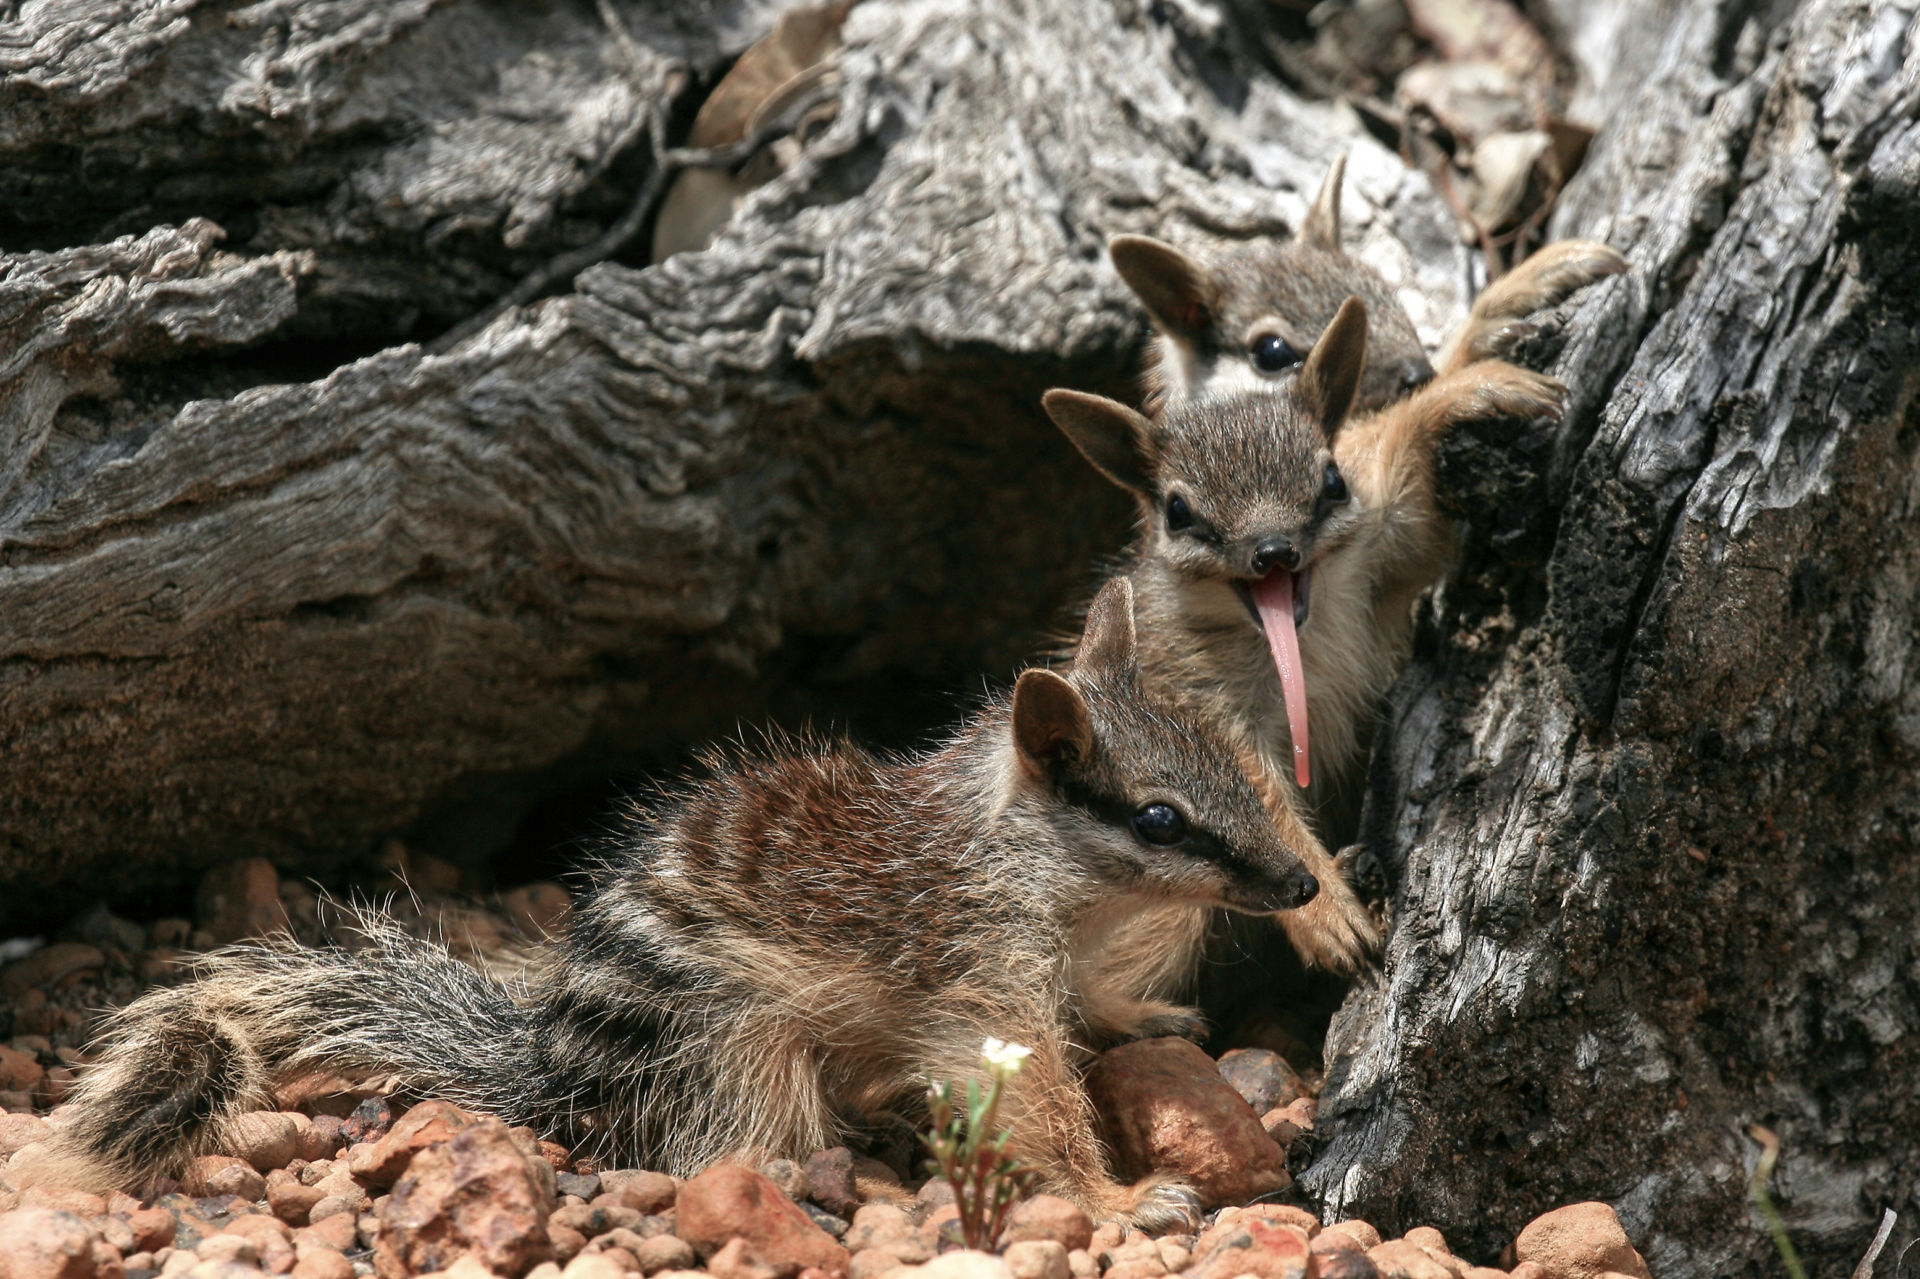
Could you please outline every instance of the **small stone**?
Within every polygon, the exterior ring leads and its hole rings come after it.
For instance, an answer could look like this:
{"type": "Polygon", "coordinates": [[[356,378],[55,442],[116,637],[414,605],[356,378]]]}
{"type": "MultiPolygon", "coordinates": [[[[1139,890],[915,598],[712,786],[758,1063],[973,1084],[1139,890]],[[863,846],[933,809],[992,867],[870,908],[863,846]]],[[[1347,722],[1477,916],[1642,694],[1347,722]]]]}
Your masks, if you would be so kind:
{"type": "Polygon", "coordinates": [[[921,1223],[920,1234],[932,1250],[937,1253],[948,1247],[963,1247],[966,1241],[963,1237],[958,1206],[953,1203],[945,1203],[934,1208],[921,1223]]]}
{"type": "Polygon", "coordinates": [[[202,1188],[207,1196],[232,1195],[249,1201],[261,1199],[265,1194],[265,1182],[261,1174],[239,1158],[223,1155],[212,1155],[193,1160],[187,1178],[189,1186],[202,1188]]]}
{"type": "Polygon", "coordinates": [[[592,1174],[584,1175],[568,1173],[559,1173],[556,1177],[557,1193],[563,1196],[572,1195],[584,1201],[592,1199],[602,1193],[602,1183],[600,1177],[592,1174]]]}
{"type": "Polygon", "coordinates": [[[92,1279],[95,1273],[94,1240],[85,1220],[74,1214],[38,1207],[24,1207],[0,1215],[0,1261],[7,1279],[92,1279]]]}
{"type": "Polygon", "coordinates": [[[1071,1279],[1067,1249],[1054,1239],[1040,1240],[1024,1240],[1006,1246],[1003,1255],[1014,1279],[1071,1279]]]}
{"type": "Polygon", "coordinates": [[[386,1135],[392,1123],[392,1113],[386,1098],[376,1096],[367,1098],[357,1103],[343,1125],[343,1133],[347,1141],[352,1143],[373,1142],[386,1135]]]}
{"type": "Polygon", "coordinates": [[[1628,1239],[1611,1206],[1597,1201],[1568,1205],[1538,1217],[1522,1230],[1513,1247],[1516,1262],[1536,1262],[1554,1279],[1592,1279],[1609,1272],[1649,1279],[1647,1266],[1628,1239]]]}
{"type": "Polygon", "coordinates": [[[1124,1181],[1156,1172],[1174,1175],[1191,1184],[1207,1205],[1238,1203],[1291,1186],[1283,1152],[1265,1132],[1255,1111],[1222,1076],[1206,1053],[1185,1039],[1161,1038],[1124,1043],[1099,1056],[1088,1075],[1086,1085],[1111,1147],[1116,1172],[1124,1181]]]}
{"type": "Polygon", "coordinates": [[[1039,1194],[1017,1203],[1008,1214],[999,1241],[1003,1247],[1017,1242],[1050,1240],[1058,1243],[1069,1251],[1089,1249],[1094,1233],[1093,1224],[1085,1212],[1070,1202],[1052,1195],[1039,1194]]]}
{"type": "Polygon", "coordinates": [[[1096,1279],[1100,1272],[1098,1263],[1092,1254],[1084,1249],[1075,1249],[1068,1252],[1068,1264],[1070,1272],[1075,1279],[1096,1279]]]}
{"type": "Polygon", "coordinates": [[[1218,1060],[1217,1067],[1220,1073],[1249,1103],[1257,1114],[1283,1106],[1306,1093],[1299,1076],[1280,1054],[1264,1048],[1242,1048],[1228,1051],[1218,1060]]]}
{"type": "Polygon", "coordinates": [[[1403,1237],[1408,1242],[1413,1243],[1431,1252],[1450,1253],[1450,1249],[1442,1232],[1431,1226],[1418,1226],[1406,1231],[1403,1237]]]}
{"type": "Polygon", "coordinates": [[[583,1232],[565,1224],[550,1219],[546,1228],[555,1258],[562,1263],[568,1262],[584,1250],[589,1240],[583,1232]]]}
{"type": "Polygon", "coordinates": [[[326,1193],[316,1186],[301,1185],[297,1182],[269,1187],[267,1193],[268,1209],[280,1220],[294,1226],[306,1225],[313,1208],[326,1198],[326,1193]]]}
{"type": "Polygon", "coordinates": [[[39,1087],[45,1075],[45,1070],[34,1056],[4,1045],[0,1045],[0,1087],[10,1092],[31,1093],[39,1087]]]}
{"type": "MultiPolygon", "coordinates": [[[[81,942],[67,941],[50,944],[15,962],[0,969],[0,995],[18,998],[32,988],[59,988],[104,967],[105,957],[98,948],[81,942]]],[[[17,1009],[15,1031],[20,1029],[17,1009]]]]}
{"type": "Polygon", "coordinates": [[[307,1248],[320,1248],[343,1252],[354,1246],[356,1237],[354,1216],[348,1215],[315,1221],[307,1227],[297,1230],[294,1235],[296,1250],[307,1248]]]}
{"type": "Polygon", "coordinates": [[[156,1252],[173,1244],[179,1225],[173,1214],[162,1208],[139,1208],[127,1215],[127,1222],[133,1241],[134,1248],[139,1251],[156,1252]]]}
{"type": "Polygon", "coordinates": [[[0,1114],[0,1165],[4,1163],[25,1146],[46,1142],[53,1134],[52,1129],[39,1117],[29,1114],[0,1114]]]}
{"type": "Polygon", "coordinates": [[[327,1194],[311,1207],[308,1213],[309,1226],[316,1226],[330,1218],[343,1217],[350,1222],[356,1219],[364,1204],[352,1196],[340,1194],[327,1194]]]}
{"type": "Polygon", "coordinates": [[[760,1172],[796,1202],[808,1198],[809,1188],[805,1171],[793,1160],[782,1158],[763,1163],[760,1172]]]}
{"type": "Polygon", "coordinates": [[[449,1141],[458,1133],[479,1121],[479,1117],[445,1101],[429,1100],[408,1111],[378,1140],[353,1146],[348,1152],[346,1162],[348,1169],[356,1179],[374,1189],[390,1187],[403,1175],[413,1159],[420,1151],[449,1141]]]}
{"type": "Polygon", "coordinates": [[[716,1279],[794,1279],[801,1268],[794,1262],[773,1263],[761,1259],[752,1250],[746,1239],[735,1237],[708,1259],[706,1269],[716,1279]]]}
{"type": "Polygon", "coordinates": [[[1303,1096],[1280,1108],[1282,1119],[1304,1133],[1311,1133],[1314,1129],[1314,1122],[1316,1103],[1314,1098],[1303,1096]]]}
{"type": "Polygon", "coordinates": [[[1510,1279],[1553,1279],[1543,1267],[1535,1262],[1519,1262],[1508,1272],[1510,1279]]]}
{"type": "Polygon", "coordinates": [[[226,1130],[228,1153],[246,1162],[260,1172],[282,1168],[297,1156],[299,1149],[299,1128],[294,1115],[278,1112],[263,1111],[243,1114],[235,1118],[226,1130]]]}
{"type": "Polygon", "coordinates": [[[750,1169],[721,1164],[700,1174],[682,1186],[677,1199],[675,1232],[704,1257],[711,1257],[735,1237],[744,1238],[755,1259],[776,1266],[818,1266],[822,1269],[844,1271],[851,1259],[848,1250],[819,1228],[771,1181],[750,1169]]]}
{"type": "Polygon", "coordinates": [[[911,1263],[927,1260],[933,1255],[911,1218],[904,1210],[890,1203],[874,1202],[862,1206],[855,1212],[849,1229],[842,1242],[852,1252],[856,1253],[871,1249],[884,1249],[902,1262],[911,1263]]]}
{"type": "Polygon", "coordinates": [[[1222,1233],[1216,1228],[1196,1242],[1197,1256],[1186,1272],[1190,1279],[1234,1279],[1242,1275],[1255,1275],[1262,1279],[1304,1279],[1312,1273],[1307,1232],[1296,1226],[1272,1222],[1257,1216],[1241,1215],[1222,1233]]]}
{"type": "Polygon", "coordinates": [[[1495,1268],[1476,1266],[1466,1267],[1461,1279],[1510,1279],[1508,1272],[1495,1268]]]}
{"type": "Polygon", "coordinates": [[[194,1250],[203,1262],[226,1262],[238,1264],[250,1264],[260,1261],[260,1249],[254,1240],[237,1234],[221,1233],[202,1239],[194,1250]]]}
{"type": "Polygon", "coordinates": [[[854,1157],[847,1147],[841,1146],[815,1153],[806,1161],[805,1172],[811,1199],[836,1217],[850,1219],[861,1203],[855,1180],[854,1157]]]}
{"type": "Polygon", "coordinates": [[[907,1263],[890,1248],[871,1247],[853,1253],[847,1272],[847,1279],[874,1279],[900,1270],[907,1263]]]}
{"type": "Polygon", "coordinates": [[[310,1118],[308,1127],[302,1130],[299,1157],[311,1163],[333,1159],[347,1143],[344,1120],[339,1117],[330,1115],[318,1115],[310,1118]]]}
{"type": "Polygon", "coordinates": [[[1453,1271],[1425,1249],[1403,1238],[1384,1242],[1367,1250],[1367,1256],[1383,1279],[1457,1279],[1453,1271]]]}
{"type": "MultiPolygon", "coordinates": [[[[657,1214],[674,1206],[680,1186],[674,1178],[662,1173],[640,1170],[617,1170],[599,1174],[603,1194],[611,1194],[620,1205],[645,1214],[657,1214]]],[[[597,1196],[582,1196],[591,1199],[597,1196]]]]}
{"type": "Polygon", "coordinates": [[[549,1256],[546,1232],[541,1229],[554,1209],[554,1173],[544,1161],[525,1155],[500,1121],[483,1117],[454,1133],[450,1139],[416,1152],[391,1193],[377,1206],[375,1268],[386,1279],[444,1269],[469,1252],[495,1274],[518,1275],[549,1256]]]}
{"type": "Polygon", "coordinates": [[[640,1246],[632,1251],[644,1274],[651,1276],[662,1270],[687,1270],[696,1266],[698,1259],[691,1245],[673,1235],[659,1235],[641,1241],[640,1246]]]}
{"type": "Polygon", "coordinates": [[[1312,1213],[1293,1205],[1263,1203],[1249,1205],[1241,1210],[1241,1217],[1260,1219],[1275,1224],[1291,1226],[1304,1231],[1310,1240],[1318,1235],[1321,1229],[1319,1221],[1312,1213]]]}
{"type": "Polygon", "coordinates": [[[203,877],[196,898],[196,920],[217,946],[252,937],[261,937],[288,928],[289,921],[279,893],[279,878],[271,863],[262,857],[231,862],[214,868],[203,877]]]}
{"type": "Polygon", "coordinates": [[[1355,1240],[1363,1250],[1378,1246],[1383,1240],[1378,1230],[1369,1223],[1361,1219],[1349,1219],[1323,1227],[1323,1232],[1335,1232],[1342,1233],[1355,1240]]]}
{"type": "Polygon", "coordinates": [[[1366,1252],[1358,1250],[1348,1250],[1326,1255],[1316,1255],[1316,1279],[1379,1279],[1380,1273],[1366,1252]]]}
{"type": "Polygon", "coordinates": [[[1190,1251],[1170,1238],[1161,1238],[1154,1241],[1161,1263],[1169,1274],[1175,1274],[1185,1269],[1191,1261],[1192,1255],[1190,1251]]]}
{"type": "Polygon", "coordinates": [[[76,939],[100,947],[112,947],[129,954],[146,949],[146,931],[141,926],[112,913],[103,901],[96,901],[94,905],[74,918],[65,930],[76,939]]]}
{"type": "Polygon", "coordinates": [[[559,1279],[562,1272],[561,1267],[553,1261],[539,1263],[523,1279],[559,1279]]]}
{"type": "Polygon", "coordinates": [[[1014,1279],[1010,1267],[1004,1259],[991,1253],[963,1249],[943,1254],[921,1265],[907,1267],[896,1273],[898,1279],[1014,1279]]]}
{"type": "Polygon", "coordinates": [[[849,1222],[828,1212],[810,1201],[802,1201],[800,1206],[814,1224],[836,1239],[844,1236],[850,1228],[849,1222]]]}
{"type": "Polygon", "coordinates": [[[626,1279],[626,1272],[611,1259],[599,1253],[583,1252],[569,1261],[562,1272],[563,1279],[626,1279]]]}

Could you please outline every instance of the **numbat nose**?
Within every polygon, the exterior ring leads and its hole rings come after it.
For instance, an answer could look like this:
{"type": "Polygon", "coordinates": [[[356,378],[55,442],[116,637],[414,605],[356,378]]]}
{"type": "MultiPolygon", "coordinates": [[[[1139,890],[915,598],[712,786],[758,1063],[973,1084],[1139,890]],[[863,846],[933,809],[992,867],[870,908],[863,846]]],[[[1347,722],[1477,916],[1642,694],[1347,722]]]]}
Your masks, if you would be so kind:
{"type": "Polygon", "coordinates": [[[1283,566],[1290,570],[1296,568],[1300,561],[1299,552],[1287,538],[1275,536],[1264,540],[1256,547],[1252,560],[1252,566],[1256,574],[1263,576],[1276,565],[1283,566]]]}
{"type": "Polygon", "coordinates": [[[1411,391],[1432,380],[1434,376],[1433,368],[1424,360],[1409,359],[1403,362],[1400,369],[1400,380],[1403,391],[1411,391]]]}

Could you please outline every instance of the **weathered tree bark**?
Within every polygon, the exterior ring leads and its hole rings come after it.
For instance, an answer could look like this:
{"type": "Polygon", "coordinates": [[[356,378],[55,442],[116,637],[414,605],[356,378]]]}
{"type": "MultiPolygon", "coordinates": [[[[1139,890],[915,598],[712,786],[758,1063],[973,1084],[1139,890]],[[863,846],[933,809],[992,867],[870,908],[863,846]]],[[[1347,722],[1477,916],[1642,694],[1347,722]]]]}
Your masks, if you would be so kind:
{"type": "MultiPolygon", "coordinates": [[[[398,830],[466,858],[497,848],[528,804],[573,782],[679,756],[747,718],[852,720],[897,739],[952,718],[952,694],[1016,666],[1124,536],[1125,508],[1038,413],[1039,391],[1060,383],[1127,391],[1142,325],[1101,253],[1107,233],[1185,225],[1237,236],[1286,230],[1353,126],[1332,109],[1298,103],[1234,51],[1235,28],[1172,28],[1132,10],[1095,23],[1074,3],[862,6],[847,27],[837,122],[707,250],[643,270],[610,262],[437,357],[392,340],[433,335],[554,254],[592,239],[649,172],[654,122],[681,121],[714,71],[769,24],[773,8],[625,5],[95,3],[39,6],[0,30],[0,232],[8,249],[0,301],[0,915],[47,914],[86,893],[143,891],[240,852],[316,867],[398,830]]],[[[1351,212],[1434,331],[1457,306],[1458,251],[1425,184],[1373,145],[1353,170],[1351,212]]]]}
{"type": "MultiPolygon", "coordinates": [[[[436,357],[417,347],[617,217],[724,62],[769,25],[774,5],[395,3],[72,2],[0,24],[0,474],[0,923],[43,917],[88,893],[150,889],[239,851],[317,867],[400,830],[447,851],[490,851],[530,803],[578,780],[664,760],[746,718],[845,718],[898,738],[950,717],[946,693],[1012,667],[1123,534],[1124,509],[1038,415],[1037,392],[1055,383],[1125,394],[1143,325],[1100,252],[1108,234],[1140,230],[1195,244],[1292,226],[1335,152],[1348,146],[1351,238],[1397,283],[1430,339],[1460,314],[1465,261],[1441,202],[1340,108],[1300,101],[1268,69],[1257,4],[871,3],[848,21],[836,122],[705,251],[646,268],[614,260],[436,357]]],[[[1913,4],[1544,2],[1534,8],[1579,65],[1573,113],[1603,127],[1556,223],[1623,248],[1637,270],[1585,296],[1532,350],[1575,389],[1575,410],[1556,433],[1468,433],[1443,458],[1469,534],[1460,570],[1432,604],[1378,747],[1367,841],[1393,874],[1395,916],[1384,966],[1335,1019],[1321,1154],[1302,1182],[1328,1206],[1394,1227],[1434,1221],[1461,1247],[1490,1255],[1533,1213],[1575,1197],[1611,1200],[1661,1276],[1740,1272],[1771,1247],[1744,1205],[1749,1121],[1777,1127],[1788,1149],[1775,1191],[1800,1243],[1825,1271],[1852,1265],[1882,1204],[1920,1213],[1919,1025],[1920,433],[1911,429],[1920,134],[1913,4]]]]}
{"type": "Polygon", "coordinates": [[[1626,250],[1636,269],[1579,309],[1554,366],[1575,390],[1576,411],[1550,440],[1456,440],[1446,471],[1475,529],[1465,563],[1424,620],[1423,652],[1401,680],[1377,754],[1368,841],[1397,873],[1396,917],[1383,970],[1335,1019],[1324,1109],[1333,1137],[1305,1180],[1333,1211],[1433,1223],[1479,1252],[1495,1249],[1544,1205],[1582,1197],[1613,1201],[1657,1276],[1775,1273],[1772,1245],[1747,1203],[1756,1122],[1778,1131],[1786,1150],[1773,1193],[1812,1274],[1850,1272],[1884,1207],[1906,1214],[1880,1273],[1888,1273],[1920,1210],[1920,651],[1920,438],[1914,414],[1920,190],[1920,51],[1913,4],[1655,5],[1629,3],[1564,7],[1566,22],[1635,33],[1621,72],[1593,92],[1605,129],[1557,214],[1559,233],[1599,236],[1626,250]]]}

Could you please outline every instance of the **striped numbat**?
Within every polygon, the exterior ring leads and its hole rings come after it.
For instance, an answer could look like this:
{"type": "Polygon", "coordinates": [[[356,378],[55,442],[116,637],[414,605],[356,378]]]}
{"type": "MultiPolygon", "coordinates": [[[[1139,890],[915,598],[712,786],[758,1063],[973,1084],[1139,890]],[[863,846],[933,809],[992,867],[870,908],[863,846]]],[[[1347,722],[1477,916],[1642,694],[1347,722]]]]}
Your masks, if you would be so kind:
{"type": "MultiPolygon", "coordinates": [[[[1280,917],[1289,939],[1307,961],[1350,971],[1377,943],[1373,924],[1314,830],[1306,789],[1357,769],[1372,712],[1408,653],[1412,599],[1445,569],[1453,532],[1433,501],[1433,453],[1449,426],[1468,419],[1558,417],[1564,389],[1549,377],[1493,360],[1442,375],[1383,411],[1348,419],[1368,354],[1366,306],[1357,296],[1346,301],[1292,378],[1268,391],[1220,391],[1170,405],[1158,421],[1099,396],[1055,389],[1043,401],[1053,419],[1098,470],[1138,499],[1140,526],[1127,566],[1137,594],[1140,660],[1147,677],[1195,718],[1248,748],[1283,837],[1323,887],[1310,905],[1280,917]]],[[[1203,912],[1171,907],[1128,944],[1161,955],[1169,979],[1195,962],[1203,912]]]]}
{"type": "MultiPolygon", "coordinates": [[[[1362,298],[1372,318],[1355,406],[1360,411],[1378,410],[1410,394],[1436,374],[1409,317],[1384,278],[1342,248],[1340,201],[1346,157],[1336,158],[1298,232],[1291,240],[1255,240],[1221,250],[1205,263],[1149,236],[1119,235],[1108,244],[1114,266],[1148,312],[1156,331],[1145,364],[1146,413],[1153,418],[1212,393],[1272,389],[1295,371],[1350,295],[1362,298]]],[[[1625,258],[1604,243],[1575,239],[1546,245],[1484,289],[1436,362],[1442,375],[1506,354],[1529,329],[1528,316],[1557,304],[1585,285],[1626,270],[1625,258]]]]}
{"type": "Polygon", "coordinates": [[[747,1148],[803,1157],[878,1115],[922,1113],[929,1081],[979,1077],[984,1037],[1024,1042],[1035,1050],[1006,1097],[1015,1155],[1049,1188],[1101,1218],[1162,1227],[1189,1217],[1196,1201],[1184,1186],[1160,1177],[1126,1185],[1112,1179],[1080,1078],[1088,1039],[1189,1029],[1196,1013],[1155,1000],[1148,979],[1108,960],[1109,941],[1132,918],[1165,902],[1264,913],[1301,906],[1318,885],[1276,833],[1234,748],[1147,695],[1139,675],[1131,584],[1117,578],[1093,602],[1070,674],[1032,669],[935,750],[900,758],[879,757],[842,742],[785,744],[760,757],[718,761],[712,778],[624,814],[624,831],[599,860],[565,938],[542,957],[524,988],[507,989],[375,916],[366,921],[372,943],[354,953],[279,943],[228,948],[208,957],[195,980],[143,996],[116,1016],[77,1091],[63,1174],[82,1164],[95,1183],[130,1185],[180,1171],[191,1155],[219,1149],[235,1116],[269,1104],[275,1082],[317,1071],[397,1077],[411,1093],[441,1096],[531,1127],[598,1159],[686,1174],[747,1148]]]}

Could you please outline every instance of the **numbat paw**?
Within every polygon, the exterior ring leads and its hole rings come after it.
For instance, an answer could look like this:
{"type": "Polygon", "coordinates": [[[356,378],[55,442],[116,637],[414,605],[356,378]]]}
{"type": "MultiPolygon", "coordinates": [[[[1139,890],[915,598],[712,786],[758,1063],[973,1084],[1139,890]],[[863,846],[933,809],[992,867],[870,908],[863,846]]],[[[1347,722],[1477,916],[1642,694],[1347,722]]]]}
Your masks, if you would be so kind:
{"type": "Polygon", "coordinates": [[[1291,944],[1307,964],[1349,974],[1361,971],[1379,951],[1381,939],[1373,919],[1343,879],[1331,883],[1323,881],[1321,893],[1308,905],[1277,917],[1291,944]]]}
{"type": "Polygon", "coordinates": [[[1555,306],[1584,286],[1628,270],[1626,259],[1610,246],[1591,240],[1568,240],[1546,246],[1488,287],[1475,302],[1467,321],[1442,366],[1445,373],[1503,355],[1532,327],[1515,323],[1539,311],[1555,306]]]}
{"type": "Polygon", "coordinates": [[[1125,1223],[1152,1234],[1196,1233],[1203,1223],[1204,1217],[1201,1200],[1196,1191],[1181,1182],[1152,1180],[1136,1187],[1139,1193],[1125,1223]]]}
{"type": "Polygon", "coordinates": [[[1564,414],[1567,394],[1566,388],[1552,377],[1498,361],[1484,361],[1459,375],[1470,382],[1464,394],[1453,406],[1455,421],[1506,418],[1531,421],[1542,418],[1558,422],[1564,414]]]}
{"type": "Polygon", "coordinates": [[[1154,1038],[1169,1037],[1185,1039],[1195,1043],[1203,1043],[1209,1032],[1208,1024],[1198,1009],[1178,1009],[1173,1011],[1145,1019],[1133,1026],[1125,1036],[1123,1042],[1154,1038]]]}

